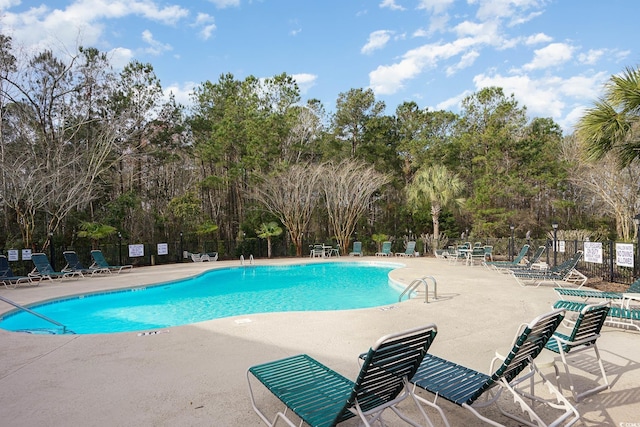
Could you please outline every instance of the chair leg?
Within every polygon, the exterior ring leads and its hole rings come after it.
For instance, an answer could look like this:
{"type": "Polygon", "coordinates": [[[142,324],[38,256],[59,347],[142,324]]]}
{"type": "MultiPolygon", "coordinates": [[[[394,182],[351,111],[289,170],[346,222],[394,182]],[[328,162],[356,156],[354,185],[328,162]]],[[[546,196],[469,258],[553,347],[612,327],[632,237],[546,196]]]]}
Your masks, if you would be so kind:
{"type": "Polygon", "coordinates": [[[514,414],[501,408],[496,400],[496,405],[502,414],[523,424],[534,427],[540,426],[551,425],[555,426],[562,425],[570,426],[579,420],[580,416],[577,410],[559,391],[539,370],[535,363],[530,363],[530,372],[509,383],[503,378],[500,382],[502,388],[508,390],[520,407],[528,416],[530,421],[514,414]],[[551,393],[552,399],[548,400],[526,392],[518,388],[519,384],[529,379],[536,374],[542,379],[542,384],[546,386],[547,391],[551,393]],[[552,408],[565,411],[562,414],[550,423],[544,422],[528,403],[523,398],[531,399],[534,402],[542,403],[552,408]]]}
{"type": "MultiPolygon", "coordinates": [[[[565,374],[567,375],[571,392],[575,402],[580,402],[585,397],[609,388],[610,386],[598,348],[596,342],[594,344],[588,347],[584,347],[578,351],[588,350],[589,348],[593,348],[604,384],[598,386],[579,393],[576,389],[573,381],[573,377],[570,371],[569,364],[566,353],[560,347],[560,354],[565,370],[565,374]]],[[[556,370],[556,380],[560,390],[560,383],[557,368],[556,370]]]]}

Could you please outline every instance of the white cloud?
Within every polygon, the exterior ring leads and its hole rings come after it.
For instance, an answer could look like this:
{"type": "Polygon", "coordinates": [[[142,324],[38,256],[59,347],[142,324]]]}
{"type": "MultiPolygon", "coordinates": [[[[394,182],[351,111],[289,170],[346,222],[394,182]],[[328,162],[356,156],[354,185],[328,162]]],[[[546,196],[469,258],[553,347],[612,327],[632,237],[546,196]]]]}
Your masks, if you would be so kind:
{"type": "Polygon", "coordinates": [[[590,49],[588,52],[579,54],[578,59],[582,64],[592,65],[598,62],[599,60],[606,52],[604,49],[590,49]]]}
{"type": "Polygon", "coordinates": [[[476,43],[474,39],[470,38],[458,39],[451,43],[437,44],[428,44],[411,50],[404,54],[401,61],[395,64],[389,65],[381,65],[377,68],[369,73],[369,85],[376,94],[385,95],[394,94],[404,86],[404,81],[415,78],[419,74],[426,68],[432,68],[437,66],[440,60],[447,59],[457,55],[463,52],[476,43]]]}
{"type": "Polygon", "coordinates": [[[534,51],[534,59],[529,63],[524,65],[524,70],[530,70],[547,68],[559,65],[568,61],[572,58],[574,49],[572,46],[565,43],[551,43],[545,47],[534,51]]]}
{"type": "Polygon", "coordinates": [[[206,13],[198,13],[196,20],[192,27],[200,27],[199,33],[199,37],[205,40],[208,40],[216,29],[217,28],[214,22],[214,17],[206,13]]]}
{"type": "Polygon", "coordinates": [[[472,92],[467,90],[456,96],[449,98],[444,101],[437,104],[436,106],[436,110],[459,110],[460,106],[463,99],[472,94],[472,92]]]}
{"type": "Polygon", "coordinates": [[[537,8],[541,7],[543,2],[539,0],[468,0],[468,4],[477,4],[479,5],[476,17],[482,20],[494,20],[498,18],[508,18],[515,24],[526,22],[540,13],[534,12],[527,15],[520,14],[532,8],[537,8]]]}
{"type": "Polygon", "coordinates": [[[584,114],[588,107],[584,105],[579,105],[570,110],[566,116],[558,121],[558,124],[567,132],[571,133],[575,126],[584,114]]]}
{"type": "Polygon", "coordinates": [[[417,9],[420,10],[426,10],[429,12],[436,14],[441,14],[444,12],[453,4],[454,0],[420,0],[417,9]]]}
{"type": "Polygon", "coordinates": [[[546,78],[538,80],[532,79],[527,75],[505,76],[498,74],[491,76],[481,74],[474,77],[474,83],[477,89],[493,86],[501,87],[506,95],[513,93],[520,103],[528,108],[526,109],[535,116],[552,117],[556,118],[560,117],[565,106],[564,102],[558,90],[558,86],[560,81],[554,78],[546,78]]]}
{"type": "Polygon", "coordinates": [[[192,104],[192,100],[191,96],[193,93],[196,86],[195,82],[183,82],[182,84],[176,83],[164,87],[163,92],[165,98],[167,101],[172,93],[176,102],[184,106],[189,106],[192,104]]]}
{"type": "Polygon", "coordinates": [[[577,113],[584,105],[589,104],[597,97],[600,89],[607,78],[606,73],[601,72],[588,75],[574,76],[567,78],[556,76],[547,76],[537,79],[525,74],[509,76],[503,76],[499,74],[491,75],[482,74],[475,76],[474,81],[477,90],[491,86],[501,87],[506,95],[513,93],[520,104],[527,107],[527,111],[533,116],[540,117],[550,117],[557,121],[567,131],[577,113]],[[572,108],[570,112],[566,112],[568,108],[572,108]]]}
{"type": "Polygon", "coordinates": [[[134,53],[129,49],[119,47],[111,50],[108,54],[111,63],[115,69],[122,69],[134,58],[134,53]]]}
{"type": "Polygon", "coordinates": [[[222,9],[230,7],[238,7],[240,4],[240,0],[209,0],[209,2],[213,3],[218,9],[222,9]]]}
{"type": "Polygon", "coordinates": [[[395,0],[384,0],[380,3],[379,7],[382,8],[388,8],[392,10],[398,10],[402,11],[406,9],[402,6],[395,3],[395,0]]]}
{"type": "Polygon", "coordinates": [[[473,37],[477,43],[483,43],[488,45],[501,46],[504,42],[503,38],[500,34],[499,27],[499,23],[496,21],[489,21],[480,23],[476,23],[468,21],[464,21],[453,28],[454,32],[460,37],[473,37]]]}
{"type": "Polygon", "coordinates": [[[300,90],[301,94],[306,94],[311,87],[315,86],[317,79],[317,75],[306,73],[301,73],[297,74],[293,74],[292,77],[296,82],[300,90]]]}
{"type": "Polygon", "coordinates": [[[456,73],[458,71],[470,67],[480,55],[477,51],[474,50],[463,54],[459,62],[453,66],[447,67],[446,72],[446,76],[450,76],[456,73]]]}
{"type": "Polygon", "coordinates": [[[0,10],[5,10],[11,7],[19,5],[21,2],[21,0],[0,0],[0,10]]]}
{"type": "Polygon", "coordinates": [[[469,38],[458,39],[451,43],[439,44],[428,44],[411,50],[404,54],[401,61],[395,64],[385,66],[381,65],[369,73],[370,86],[375,93],[382,95],[394,94],[404,86],[404,81],[415,78],[419,74],[426,68],[435,68],[440,60],[447,59],[457,55],[463,52],[476,43],[475,39],[469,38]]]}
{"type": "Polygon", "coordinates": [[[103,40],[103,33],[107,27],[106,20],[123,18],[134,15],[150,20],[173,26],[190,14],[188,10],[176,5],[162,7],[149,0],[135,0],[131,1],[121,0],[76,0],[63,9],[50,8],[44,5],[32,8],[20,13],[12,13],[6,10],[0,15],[0,21],[4,30],[23,45],[34,50],[51,49],[63,51],[67,49],[72,49],[78,45],[95,46],[99,48],[112,48],[109,43],[103,40]]]}
{"type": "Polygon", "coordinates": [[[361,53],[365,54],[369,54],[376,50],[384,48],[387,43],[390,39],[393,32],[386,30],[379,30],[371,33],[369,36],[368,42],[361,48],[361,53]]]}
{"type": "Polygon", "coordinates": [[[144,30],[142,34],[142,38],[149,46],[144,51],[148,53],[154,55],[159,55],[166,51],[172,50],[172,46],[168,44],[164,44],[154,39],[153,34],[148,30],[144,30]]]}
{"type": "Polygon", "coordinates": [[[549,36],[543,33],[537,33],[526,38],[525,43],[527,45],[532,45],[542,43],[548,43],[552,41],[552,37],[549,36]]]}

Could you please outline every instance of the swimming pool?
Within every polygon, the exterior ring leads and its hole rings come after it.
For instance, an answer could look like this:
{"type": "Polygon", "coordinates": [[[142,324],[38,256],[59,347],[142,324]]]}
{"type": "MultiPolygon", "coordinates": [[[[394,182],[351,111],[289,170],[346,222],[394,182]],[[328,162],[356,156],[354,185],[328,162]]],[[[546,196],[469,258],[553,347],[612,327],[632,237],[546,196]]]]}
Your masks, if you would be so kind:
{"type": "MultiPolygon", "coordinates": [[[[97,334],[157,329],[188,324],[225,317],[273,312],[341,310],[374,307],[396,303],[402,289],[390,281],[388,272],[403,265],[390,263],[342,262],[327,262],[281,266],[250,266],[215,269],[187,279],[150,286],[75,296],[29,306],[34,311],[65,325],[67,329],[79,334],[97,334]]],[[[0,328],[12,331],[31,331],[42,330],[53,333],[52,324],[28,313],[19,311],[7,314],[0,321],[0,328]]]]}

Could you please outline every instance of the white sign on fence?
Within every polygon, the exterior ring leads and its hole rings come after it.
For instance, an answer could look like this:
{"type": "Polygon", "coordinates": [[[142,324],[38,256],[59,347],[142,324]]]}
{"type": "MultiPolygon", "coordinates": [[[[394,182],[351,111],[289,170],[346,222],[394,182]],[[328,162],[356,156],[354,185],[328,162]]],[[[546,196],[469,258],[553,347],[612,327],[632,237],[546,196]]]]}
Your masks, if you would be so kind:
{"type": "Polygon", "coordinates": [[[603,262],[603,257],[602,242],[584,242],[584,261],[587,262],[602,264],[603,262]]]}
{"type": "Polygon", "coordinates": [[[564,253],[565,252],[566,242],[563,240],[557,240],[555,243],[555,251],[560,253],[564,253]]]}
{"type": "Polygon", "coordinates": [[[634,267],[634,245],[626,243],[616,243],[616,265],[623,267],[634,267]]]}
{"type": "Polygon", "coordinates": [[[157,246],[157,254],[160,255],[167,255],[168,253],[168,244],[166,243],[158,243],[157,246]]]}
{"type": "Polygon", "coordinates": [[[15,249],[9,249],[7,252],[8,257],[8,261],[18,261],[19,259],[19,250],[15,249]]]}
{"type": "Polygon", "coordinates": [[[31,260],[32,250],[30,249],[22,249],[22,260],[31,260]]]}
{"type": "Polygon", "coordinates": [[[144,255],[144,244],[129,244],[128,247],[129,253],[129,257],[143,257],[144,255]]]}

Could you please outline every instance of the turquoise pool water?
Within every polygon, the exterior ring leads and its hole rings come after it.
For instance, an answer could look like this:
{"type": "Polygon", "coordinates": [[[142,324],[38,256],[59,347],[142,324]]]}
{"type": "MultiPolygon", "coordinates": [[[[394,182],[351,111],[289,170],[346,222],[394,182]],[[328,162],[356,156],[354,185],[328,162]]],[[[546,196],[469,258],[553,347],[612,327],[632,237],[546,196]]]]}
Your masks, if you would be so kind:
{"type": "MultiPolygon", "coordinates": [[[[110,333],[156,329],[188,324],[219,318],[269,312],[343,310],[381,306],[397,302],[401,289],[389,282],[388,273],[401,265],[388,263],[334,262],[282,266],[251,266],[216,269],[188,279],[152,286],[70,297],[60,300],[29,306],[32,310],[65,325],[67,329],[77,334],[110,333]]],[[[6,315],[0,322],[0,328],[12,331],[52,330],[52,324],[25,312],[16,312],[6,315]]]]}

